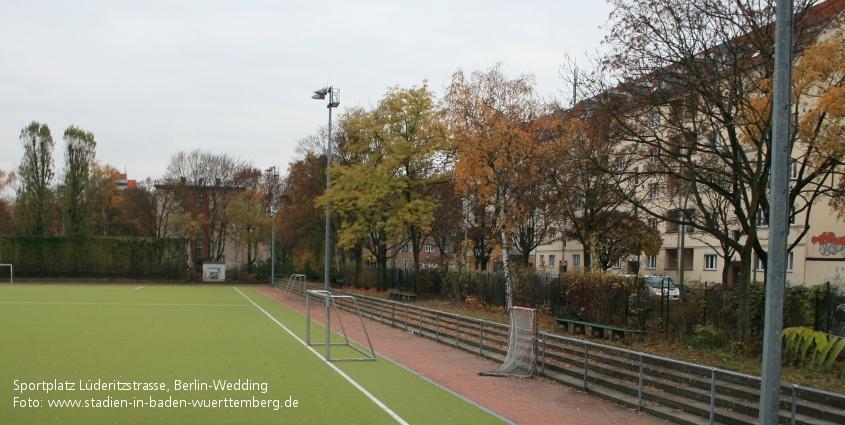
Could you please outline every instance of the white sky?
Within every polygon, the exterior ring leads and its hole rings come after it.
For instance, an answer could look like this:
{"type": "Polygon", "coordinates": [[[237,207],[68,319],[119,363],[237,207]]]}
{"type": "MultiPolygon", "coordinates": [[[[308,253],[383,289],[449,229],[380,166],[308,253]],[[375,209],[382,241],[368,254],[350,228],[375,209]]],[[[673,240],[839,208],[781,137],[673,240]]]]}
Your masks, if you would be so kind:
{"type": "Polygon", "coordinates": [[[335,115],[351,105],[373,106],[390,86],[411,87],[426,79],[439,96],[453,72],[484,70],[501,61],[505,75],[535,74],[539,94],[555,97],[564,87],[559,72],[565,54],[580,57],[599,48],[610,6],[601,0],[303,1],[30,1],[0,1],[0,158],[0,170],[16,170],[23,152],[19,138],[21,129],[34,120],[48,124],[55,140],[55,174],[61,175],[64,130],[72,124],[95,134],[98,160],[128,172],[130,179],[159,178],[174,152],[198,149],[240,157],[263,169],[277,164],[284,175],[297,141],[327,124],[326,102],[309,99],[314,90],[330,84],[341,89],[341,104],[335,115]]]}

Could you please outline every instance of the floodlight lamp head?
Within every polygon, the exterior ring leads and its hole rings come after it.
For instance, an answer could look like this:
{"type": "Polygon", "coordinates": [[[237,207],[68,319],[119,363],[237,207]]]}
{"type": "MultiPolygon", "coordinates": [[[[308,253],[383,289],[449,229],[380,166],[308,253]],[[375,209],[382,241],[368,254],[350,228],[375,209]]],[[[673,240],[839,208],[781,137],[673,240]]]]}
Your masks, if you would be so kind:
{"type": "Polygon", "coordinates": [[[329,92],[330,88],[329,87],[325,87],[314,91],[314,96],[313,94],[312,99],[323,100],[329,92]]]}

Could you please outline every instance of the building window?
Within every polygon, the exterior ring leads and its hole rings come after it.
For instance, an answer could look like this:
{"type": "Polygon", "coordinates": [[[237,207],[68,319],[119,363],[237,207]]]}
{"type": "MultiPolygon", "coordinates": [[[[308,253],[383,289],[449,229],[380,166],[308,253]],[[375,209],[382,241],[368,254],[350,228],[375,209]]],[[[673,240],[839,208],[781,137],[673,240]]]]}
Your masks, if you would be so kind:
{"type": "Polygon", "coordinates": [[[432,244],[426,244],[425,247],[425,252],[429,253],[433,253],[435,250],[435,246],[432,244]]]}
{"type": "Polygon", "coordinates": [[[648,187],[648,198],[653,199],[658,198],[660,195],[659,183],[650,183],[648,187]]]}
{"type": "Polygon", "coordinates": [[[203,257],[203,238],[201,234],[198,234],[196,238],[196,258],[198,259],[202,259],[203,257]]]}
{"type": "Polygon", "coordinates": [[[786,272],[791,272],[793,271],[794,261],[794,252],[789,252],[787,258],[786,268],[786,272]]]}
{"type": "Polygon", "coordinates": [[[446,246],[446,252],[449,253],[454,253],[455,251],[454,245],[450,244],[446,246]]]}
{"type": "Polygon", "coordinates": [[[410,244],[403,244],[400,248],[400,252],[410,252],[410,244]]]}
{"type": "Polygon", "coordinates": [[[544,257],[544,255],[540,255],[540,263],[539,263],[541,267],[544,266],[545,266],[544,257]]]}
{"type": "Polygon", "coordinates": [[[573,268],[576,268],[581,267],[581,255],[579,254],[574,254],[572,264],[573,262],[573,268]]]}
{"type": "MultiPolygon", "coordinates": [[[[680,259],[678,257],[678,248],[667,248],[665,251],[665,264],[664,268],[668,270],[674,270],[678,269],[680,259]]],[[[688,248],[684,249],[683,262],[683,266],[684,270],[693,270],[694,254],[694,249],[688,248]]]]}
{"type": "Polygon", "coordinates": [[[705,254],[704,257],[704,270],[717,270],[718,266],[718,258],[716,254],[705,254]]]}
{"type": "Polygon", "coordinates": [[[648,226],[653,229],[657,230],[659,224],[659,220],[656,218],[649,218],[648,221],[648,226]]]}
{"type": "Polygon", "coordinates": [[[796,223],[796,210],[794,206],[792,206],[789,211],[788,222],[789,225],[795,225],[796,223]]]}
{"type": "Polygon", "coordinates": [[[715,130],[709,135],[710,142],[714,150],[719,151],[724,151],[726,148],[725,140],[720,130],[715,130]]]}
{"type": "Polygon", "coordinates": [[[755,218],[757,227],[768,227],[768,221],[767,212],[763,209],[762,208],[757,211],[756,216],[755,218]]]}
{"type": "Polygon", "coordinates": [[[199,214],[203,213],[204,199],[204,193],[199,192],[201,193],[197,193],[197,213],[199,214]]]}
{"type": "Polygon", "coordinates": [[[754,256],[755,260],[755,271],[764,271],[765,269],[765,265],[761,258],[755,254],[754,256]]]}
{"type": "Polygon", "coordinates": [[[655,255],[648,255],[646,258],[646,269],[651,270],[653,270],[657,268],[657,256],[655,255]]]}
{"type": "Polygon", "coordinates": [[[624,259],[625,258],[622,257],[618,258],[616,263],[612,266],[612,268],[617,269],[621,269],[623,265],[624,259]]]}
{"type": "Polygon", "coordinates": [[[794,159],[790,159],[789,168],[789,179],[792,180],[797,180],[798,178],[798,164],[797,160],[794,159]]]}
{"type": "Polygon", "coordinates": [[[556,261],[556,255],[549,255],[549,262],[548,266],[551,267],[556,267],[557,265],[555,261],[556,261]]]}

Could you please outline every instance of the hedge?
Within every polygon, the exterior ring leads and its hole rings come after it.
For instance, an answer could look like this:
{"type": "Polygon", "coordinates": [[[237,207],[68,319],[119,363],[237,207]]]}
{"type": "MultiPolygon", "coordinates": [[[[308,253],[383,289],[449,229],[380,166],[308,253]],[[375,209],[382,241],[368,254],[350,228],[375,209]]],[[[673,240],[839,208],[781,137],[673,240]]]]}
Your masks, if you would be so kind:
{"type": "Polygon", "coordinates": [[[126,237],[93,237],[87,238],[52,236],[0,236],[0,263],[13,263],[16,278],[117,278],[140,279],[182,279],[185,275],[185,245],[181,239],[126,237]]]}

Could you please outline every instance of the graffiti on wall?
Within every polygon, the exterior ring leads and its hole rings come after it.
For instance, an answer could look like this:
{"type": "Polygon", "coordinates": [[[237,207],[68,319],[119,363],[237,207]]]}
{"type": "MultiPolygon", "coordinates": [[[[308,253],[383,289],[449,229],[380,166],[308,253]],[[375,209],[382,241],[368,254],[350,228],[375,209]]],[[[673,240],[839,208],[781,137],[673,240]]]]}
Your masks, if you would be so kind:
{"type": "Polygon", "coordinates": [[[821,234],[811,238],[811,243],[819,245],[819,251],[822,256],[830,256],[840,254],[845,258],[845,236],[840,237],[836,237],[835,233],[831,232],[824,232],[821,234]]]}

